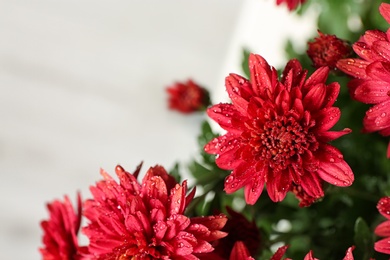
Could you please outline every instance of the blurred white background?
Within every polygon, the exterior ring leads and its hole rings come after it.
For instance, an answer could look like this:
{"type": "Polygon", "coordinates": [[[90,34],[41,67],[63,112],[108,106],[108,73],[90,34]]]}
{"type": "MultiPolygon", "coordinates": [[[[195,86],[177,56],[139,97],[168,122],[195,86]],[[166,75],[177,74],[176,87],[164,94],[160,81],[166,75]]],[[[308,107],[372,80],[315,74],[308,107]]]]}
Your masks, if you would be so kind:
{"type": "Polygon", "coordinates": [[[242,73],[240,69],[242,47],[245,46],[262,55],[274,66],[282,66],[284,62],[282,49],[286,38],[290,36],[304,44],[306,38],[315,34],[313,22],[300,20],[283,6],[275,7],[275,0],[202,0],[194,1],[164,0],[133,1],[71,0],[62,1],[42,0],[0,0],[0,177],[0,259],[40,259],[41,233],[39,222],[48,215],[44,204],[67,193],[74,200],[77,189],[82,192],[83,197],[89,197],[88,187],[100,178],[99,169],[103,168],[114,175],[114,166],[119,163],[131,172],[143,160],[143,173],[149,167],[159,163],[170,170],[176,161],[187,163],[198,151],[196,139],[204,115],[185,116],[167,109],[166,87],[174,82],[191,78],[211,90],[213,102],[226,102],[223,79],[229,72],[242,73]]]}

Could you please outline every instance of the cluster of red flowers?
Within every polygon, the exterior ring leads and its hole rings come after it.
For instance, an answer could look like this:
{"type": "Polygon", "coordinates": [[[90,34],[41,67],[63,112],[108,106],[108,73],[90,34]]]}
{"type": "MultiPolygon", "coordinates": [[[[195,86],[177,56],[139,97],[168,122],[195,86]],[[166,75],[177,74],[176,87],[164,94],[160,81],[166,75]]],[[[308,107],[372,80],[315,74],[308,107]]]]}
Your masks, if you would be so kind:
{"type": "MultiPolygon", "coordinates": [[[[390,136],[390,35],[390,30],[383,32],[379,30],[369,30],[353,45],[353,49],[360,58],[355,58],[343,59],[337,62],[337,67],[344,72],[354,78],[348,84],[348,86],[351,96],[358,101],[368,104],[373,104],[373,107],[368,110],[363,121],[364,131],[368,133],[377,131],[384,136],[390,136]]],[[[390,4],[382,3],[379,9],[382,16],[390,23],[390,4]]],[[[387,152],[387,157],[390,158],[390,143],[387,152]]]]}
{"type": "MultiPolygon", "coordinates": [[[[207,109],[208,116],[219,124],[226,132],[210,141],[204,148],[207,153],[216,155],[215,163],[221,168],[232,172],[224,180],[224,190],[232,194],[243,187],[246,204],[255,205],[265,187],[271,201],[281,202],[289,191],[296,196],[302,206],[309,206],[323,197],[325,183],[342,187],[350,186],[354,180],[354,174],[340,151],[328,143],[352,131],[347,128],[336,131],[329,130],[339,121],[341,111],[334,104],[339,94],[340,86],[338,82],[326,83],[330,69],[338,69],[353,77],[348,84],[351,96],[358,101],[374,105],[367,112],[363,121],[365,133],[377,131],[384,136],[390,136],[390,31],[369,30],[351,47],[361,58],[348,58],[351,54],[351,49],[347,43],[333,35],[326,35],[319,31],[319,37],[309,44],[308,54],[312,59],[315,70],[310,76],[296,59],[289,60],[280,78],[275,70],[261,55],[251,54],[249,58],[250,80],[233,73],[226,78],[226,88],[232,103],[217,104],[207,109]]],[[[137,179],[141,165],[131,174],[118,165],[115,169],[119,182],[102,170],[103,179],[91,187],[92,198],[82,201],[80,195],[77,196],[77,211],[67,197],[62,201],[57,200],[47,205],[51,218],[42,222],[44,246],[39,249],[44,259],[202,259],[206,260],[239,259],[254,259],[261,249],[261,237],[255,221],[248,220],[241,214],[227,207],[228,216],[222,214],[200,217],[187,217],[185,211],[195,195],[195,189],[189,192],[186,180],[180,184],[160,166],[151,167],[140,183],[137,179]],[[87,224],[80,230],[90,240],[88,245],[80,247],[78,239],[82,216],[87,219],[87,224]]],[[[185,83],[178,83],[168,88],[170,107],[184,113],[198,111],[208,106],[209,98],[206,90],[190,80],[185,83]]],[[[377,209],[387,220],[376,227],[375,234],[385,238],[375,243],[375,251],[390,254],[390,197],[384,197],[378,202],[377,209]]],[[[390,24],[390,4],[381,4],[379,11],[390,24]]],[[[281,260],[287,249],[287,245],[279,248],[270,259],[281,260]]],[[[277,5],[286,2],[290,11],[305,0],[286,1],[277,0],[277,5]]],[[[352,246],[346,251],[345,260],[353,259],[352,246]]],[[[315,260],[311,250],[304,259],[315,260]]],[[[386,155],[390,156],[390,144],[386,155]]]]}
{"type": "Polygon", "coordinates": [[[181,185],[160,166],[152,167],[148,171],[140,184],[136,179],[140,171],[140,167],[132,174],[125,171],[121,166],[116,166],[116,173],[120,181],[118,184],[112,177],[102,170],[101,175],[105,178],[90,188],[94,199],[85,200],[83,206],[83,216],[89,220],[88,224],[81,230],[89,239],[89,246],[79,246],[77,240],[77,234],[80,224],[81,213],[79,200],[79,211],[75,213],[68,199],[63,203],[56,201],[48,205],[49,210],[51,213],[50,220],[41,222],[45,232],[43,241],[45,246],[41,251],[44,259],[169,259],[200,259],[196,256],[213,251],[212,242],[226,236],[226,233],[221,231],[228,218],[222,214],[204,217],[185,217],[184,211],[195,195],[195,189],[187,195],[187,185],[185,180],[181,185]]]}

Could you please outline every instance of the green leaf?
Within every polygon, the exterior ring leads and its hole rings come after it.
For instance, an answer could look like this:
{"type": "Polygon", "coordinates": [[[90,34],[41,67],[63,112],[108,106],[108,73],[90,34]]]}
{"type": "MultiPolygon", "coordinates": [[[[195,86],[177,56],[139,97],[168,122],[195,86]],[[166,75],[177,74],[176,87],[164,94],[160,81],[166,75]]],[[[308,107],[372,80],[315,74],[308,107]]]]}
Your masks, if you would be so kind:
{"type": "Polygon", "coordinates": [[[354,228],[355,233],[354,238],[355,244],[358,250],[363,252],[363,258],[361,259],[369,259],[371,254],[372,254],[372,250],[374,247],[374,240],[373,235],[368,226],[366,222],[360,217],[356,220],[354,228]]]}
{"type": "Polygon", "coordinates": [[[249,64],[249,56],[251,52],[248,49],[244,48],[243,51],[242,64],[241,62],[242,69],[246,77],[248,78],[250,77],[249,64]]]}
{"type": "Polygon", "coordinates": [[[176,162],[174,166],[169,172],[169,174],[173,176],[178,183],[182,182],[181,181],[181,177],[179,167],[179,163],[176,162]]]}

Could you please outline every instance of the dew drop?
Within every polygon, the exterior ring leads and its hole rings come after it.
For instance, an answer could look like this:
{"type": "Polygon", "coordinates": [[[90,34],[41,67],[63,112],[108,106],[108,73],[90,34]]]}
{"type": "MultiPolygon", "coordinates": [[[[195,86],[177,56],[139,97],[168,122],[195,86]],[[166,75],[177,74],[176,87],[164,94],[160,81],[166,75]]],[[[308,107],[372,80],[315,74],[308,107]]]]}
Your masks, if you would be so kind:
{"type": "Polygon", "coordinates": [[[231,175],[228,177],[227,178],[225,181],[226,184],[228,184],[228,183],[233,181],[234,179],[235,178],[231,175]]]}
{"type": "Polygon", "coordinates": [[[386,112],[384,112],[379,116],[384,117],[386,116],[386,112]]]}
{"type": "Polygon", "coordinates": [[[334,158],[330,158],[329,160],[332,164],[333,162],[334,164],[335,160],[334,158]]]}

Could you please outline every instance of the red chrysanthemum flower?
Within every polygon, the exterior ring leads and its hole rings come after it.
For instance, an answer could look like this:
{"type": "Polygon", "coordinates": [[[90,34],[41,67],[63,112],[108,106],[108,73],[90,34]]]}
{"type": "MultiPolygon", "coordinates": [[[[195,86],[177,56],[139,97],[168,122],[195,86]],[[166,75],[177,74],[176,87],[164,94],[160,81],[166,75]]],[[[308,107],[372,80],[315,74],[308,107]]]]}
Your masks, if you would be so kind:
{"type": "Polygon", "coordinates": [[[182,83],[179,82],[167,88],[167,91],[169,95],[169,108],[184,113],[190,113],[204,110],[210,104],[210,100],[208,91],[191,80],[186,81],[188,82],[182,83]]]}
{"type": "Polygon", "coordinates": [[[277,0],[276,3],[278,5],[283,4],[281,3],[285,3],[290,11],[294,10],[295,9],[296,9],[299,4],[302,4],[306,2],[306,0],[277,0]]]}
{"type": "Polygon", "coordinates": [[[385,217],[387,220],[377,226],[374,232],[377,235],[381,237],[385,237],[386,238],[380,240],[375,243],[374,247],[376,251],[390,255],[390,197],[384,197],[379,200],[379,201],[377,205],[377,208],[381,215],[385,217]]]}
{"type": "Polygon", "coordinates": [[[150,168],[143,179],[141,185],[136,179],[141,168],[139,166],[133,175],[124,171],[123,167],[117,166],[116,173],[121,183],[118,183],[103,170],[100,172],[105,179],[90,188],[94,198],[85,202],[84,214],[90,221],[83,231],[91,241],[88,248],[91,259],[183,259],[198,259],[197,254],[211,252],[213,248],[210,243],[225,236],[224,232],[220,231],[228,219],[222,214],[215,216],[187,218],[184,214],[185,209],[194,196],[195,189],[186,197],[187,185],[185,180],[180,186],[161,166],[150,168]]]}
{"type": "MultiPolygon", "coordinates": [[[[235,254],[232,250],[238,242],[242,243],[244,245],[237,245],[237,253],[241,252],[248,251],[248,256],[256,256],[259,252],[261,240],[260,233],[256,225],[255,220],[251,222],[247,220],[245,216],[235,211],[229,207],[227,207],[228,216],[228,220],[226,224],[222,230],[229,234],[227,236],[215,242],[213,245],[215,249],[206,259],[215,260],[222,260],[231,258],[231,256],[235,254]],[[243,249],[245,246],[245,250],[243,249]]],[[[244,259],[242,258],[232,258],[235,259],[244,259]]]]}
{"type": "Polygon", "coordinates": [[[79,250],[77,235],[80,227],[81,219],[81,199],[78,193],[77,200],[77,211],[76,213],[71,202],[67,196],[64,197],[64,201],[55,200],[47,205],[50,215],[49,220],[41,221],[41,226],[44,232],[43,237],[43,241],[44,247],[39,249],[44,260],[69,260],[80,259],[78,255],[78,248],[79,250]]]}
{"type": "MultiPolygon", "coordinates": [[[[375,105],[367,111],[363,120],[364,132],[370,133],[377,131],[384,136],[390,136],[390,28],[387,33],[377,30],[372,30],[366,31],[359,41],[353,44],[353,49],[360,57],[360,59],[347,59],[341,60],[337,63],[337,67],[344,72],[354,78],[347,84],[351,95],[356,100],[368,104],[375,105]]],[[[382,3],[378,9],[387,22],[390,23],[390,4],[382,3]]],[[[390,158],[390,142],[387,151],[387,157],[390,158]]]]}
{"type": "Polygon", "coordinates": [[[283,200],[287,192],[299,186],[308,196],[317,199],[323,196],[323,181],[339,186],[350,186],[354,179],[353,172],[344,160],[341,151],[326,143],[350,132],[350,128],[339,131],[328,131],[338,122],[340,115],[340,109],[332,106],[339,93],[339,84],[335,82],[328,85],[325,84],[329,71],[328,67],[319,68],[306,80],[307,71],[302,69],[299,61],[291,59],[288,63],[279,82],[276,70],[270,66],[261,56],[252,54],[249,58],[249,67],[251,75],[251,82],[240,76],[233,73],[226,78],[226,87],[233,104],[217,104],[208,109],[208,115],[218,123],[227,133],[210,141],[205,147],[205,152],[217,155],[216,163],[221,169],[234,170],[225,180],[225,189],[227,193],[232,193],[245,186],[245,198],[247,203],[254,204],[259,197],[266,182],[268,195],[275,202],[283,200]]]}
{"type": "Polygon", "coordinates": [[[313,42],[308,42],[308,48],[307,53],[312,61],[315,68],[319,68],[324,66],[328,66],[332,70],[336,68],[336,64],[338,60],[349,57],[352,53],[352,49],[350,45],[345,41],[338,38],[334,35],[323,34],[322,32],[318,30],[319,37],[315,38],[313,42]]]}

